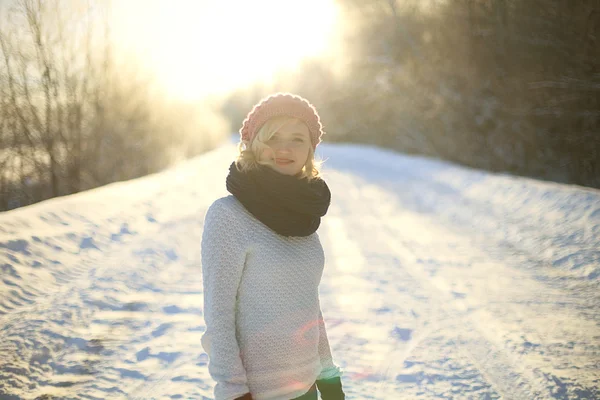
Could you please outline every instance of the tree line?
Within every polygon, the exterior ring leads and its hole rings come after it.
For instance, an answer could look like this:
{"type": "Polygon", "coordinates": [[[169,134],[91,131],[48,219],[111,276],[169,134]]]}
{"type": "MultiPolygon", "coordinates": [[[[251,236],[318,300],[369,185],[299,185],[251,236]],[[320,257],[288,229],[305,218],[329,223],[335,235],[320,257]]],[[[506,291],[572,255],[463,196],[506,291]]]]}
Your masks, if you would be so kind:
{"type": "Polygon", "coordinates": [[[256,86],[239,90],[227,99],[223,109],[234,125],[238,125],[246,109],[264,93],[275,90],[294,90],[313,100],[321,112],[330,141],[349,141],[372,144],[404,152],[449,160],[466,166],[591,187],[600,188],[600,1],[530,0],[455,0],[451,1],[381,0],[337,0],[348,26],[343,43],[345,55],[337,61],[342,72],[338,73],[331,68],[331,61],[308,60],[295,76],[280,76],[271,87],[256,86]]]}
{"type": "Polygon", "coordinates": [[[10,0],[11,7],[0,5],[0,212],[47,199],[149,174],[180,160],[200,153],[215,145],[219,136],[236,130],[251,107],[263,96],[277,90],[298,92],[317,105],[327,132],[326,141],[366,143],[408,153],[443,159],[476,168],[600,188],[600,0],[569,1],[565,0],[336,0],[345,26],[335,56],[307,59],[294,72],[282,72],[273,78],[271,84],[257,83],[210,102],[187,104],[165,100],[155,77],[135,59],[117,51],[110,21],[110,0],[10,0]]]}

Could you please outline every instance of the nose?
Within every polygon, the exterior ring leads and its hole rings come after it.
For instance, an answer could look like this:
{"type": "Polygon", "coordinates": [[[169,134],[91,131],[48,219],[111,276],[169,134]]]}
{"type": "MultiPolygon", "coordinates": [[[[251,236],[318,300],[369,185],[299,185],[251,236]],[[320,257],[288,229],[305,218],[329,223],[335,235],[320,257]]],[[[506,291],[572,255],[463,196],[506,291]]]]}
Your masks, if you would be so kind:
{"type": "Polygon", "coordinates": [[[278,158],[284,158],[288,157],[293,153],[289,150],[287,149],[277,149],[275,152],[275,157],[278,158]]]}
{"type": "Polygon", "coordinates": [[[272,147],[278,152],[290,152],[293,147],[293,143],[288,141],[277,141],[279,142],[273,144],[272,147]]]}

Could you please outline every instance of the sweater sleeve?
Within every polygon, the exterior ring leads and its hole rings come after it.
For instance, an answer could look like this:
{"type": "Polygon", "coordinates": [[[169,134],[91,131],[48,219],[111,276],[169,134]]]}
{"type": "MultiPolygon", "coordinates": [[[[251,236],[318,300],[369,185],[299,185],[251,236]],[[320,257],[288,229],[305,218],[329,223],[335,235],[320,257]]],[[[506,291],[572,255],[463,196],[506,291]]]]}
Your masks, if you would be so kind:
{"type": "Polygon", "coordinates": [[[321,372],[317,378],[317,380],[326,380],[342,376],[343,372],[334,364],[326,329],[321,308],[319,303],[319,343],[318,347],[321,364],[321,372]]]}
{"type": "Polygon", "coordinates": [[[230,211],[224,204],[217,201],[208,208],[205,219],[201,245],[201,257],[204,297],[204,315],[206,330],[201,339],[202,346],[209,357],[208,371],[216,383],[214,391],[215,400],[231,400],[250,392],[236,336],[236,327],[235,316],[237,293],[245,262],[246,252],[243,242],[243,230],[230,211]]]}

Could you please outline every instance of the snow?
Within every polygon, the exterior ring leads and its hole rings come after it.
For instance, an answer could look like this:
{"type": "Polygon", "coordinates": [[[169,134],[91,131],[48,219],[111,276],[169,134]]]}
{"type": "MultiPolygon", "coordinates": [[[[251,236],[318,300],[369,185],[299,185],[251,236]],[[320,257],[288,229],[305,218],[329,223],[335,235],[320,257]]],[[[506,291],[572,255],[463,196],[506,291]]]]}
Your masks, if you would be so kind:
{"type": "MultiPolygon", "coordinates": [[[[452,398],[457,399],[591,399],[600,396],[600,191],[472,170],[443,162],[365,146],[322,143],[316,154],[326,160],[322,172],[332,191],[332,205],[318,232],[326,254],[326,267],[320,289],[321,302],[335,360],[345,371],[343,382],[348,399],[452,398]]],[[[200,247],[204,213],[214,199],[228,194],[223,180],[236,151],[233,140],[221,147],[161,173],[41,203],[0,214],[0,399],[150,399],[211,399],[213,383],[207,372],[207,358],[199,342],[203,331],[200,247]]]]}

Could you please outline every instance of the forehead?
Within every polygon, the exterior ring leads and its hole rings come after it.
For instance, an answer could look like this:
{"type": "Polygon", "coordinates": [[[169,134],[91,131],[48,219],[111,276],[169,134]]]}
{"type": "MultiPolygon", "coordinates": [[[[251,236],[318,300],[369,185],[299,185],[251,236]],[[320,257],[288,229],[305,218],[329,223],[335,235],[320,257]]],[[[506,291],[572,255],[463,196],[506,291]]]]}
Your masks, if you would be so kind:
{"type": "Polygon", "coordinates": [[[299,120],[294,120],[277,129],[276,133],[287,135],[295,135],[295,134],[303,136],[308,136],[309,130],[305,123],[299,120]]]}

